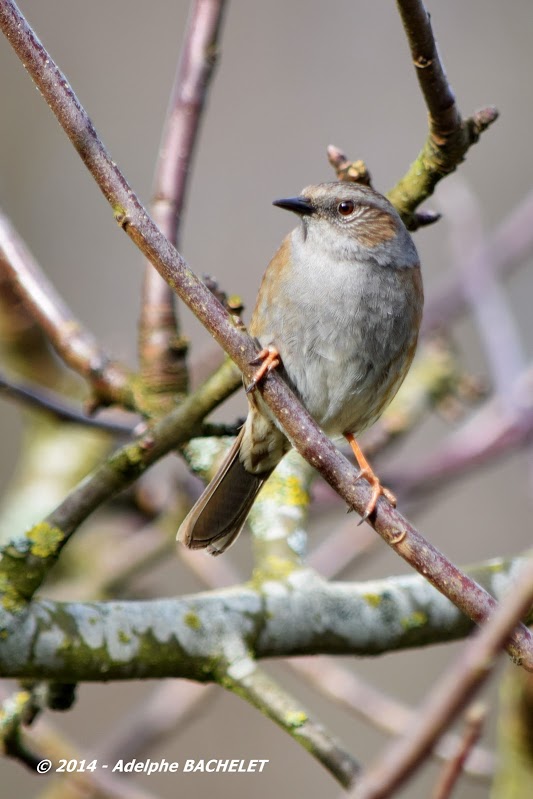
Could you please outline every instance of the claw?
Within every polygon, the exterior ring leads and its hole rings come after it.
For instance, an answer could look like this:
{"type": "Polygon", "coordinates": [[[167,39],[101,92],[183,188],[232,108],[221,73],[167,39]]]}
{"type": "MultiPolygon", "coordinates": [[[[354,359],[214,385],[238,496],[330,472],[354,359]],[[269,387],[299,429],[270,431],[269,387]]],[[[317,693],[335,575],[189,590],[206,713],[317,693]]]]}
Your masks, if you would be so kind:
{"type": "Polygon", "coordinates": [[[379,498],[382,494],[395,508],[397,503],[395,495],[387,488],[382,486],[379,479],[364,456],[355,438],[352,434],[345,434],[345,436],[351,446],[360,469],[357,479],[365,478],[369,483],[372,489],[371,497],[359,522],[358,526],[368,519],[374,513],[379,498]]]}
{"type": "Polygon", "coordinates": [[[249,363],[252,365],[260,364],[252,380],[245,390],[245,394],[249,394],[253,390],[264,377],[268,373],[280,365],[280,359],[278,350],[273,345],[262,349],[254,359],[249,363]]]}

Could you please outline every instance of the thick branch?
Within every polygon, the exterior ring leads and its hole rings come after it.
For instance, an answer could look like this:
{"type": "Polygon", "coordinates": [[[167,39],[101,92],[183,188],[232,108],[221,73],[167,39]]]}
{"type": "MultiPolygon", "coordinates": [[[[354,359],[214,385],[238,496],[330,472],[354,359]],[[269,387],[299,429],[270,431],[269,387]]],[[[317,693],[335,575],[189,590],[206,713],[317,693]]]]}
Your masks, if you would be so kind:
{"type": "MultiPolygon", "coordinates": [[[[0,0],[0,26],[29,72],[114,210],[117,221],[241,369],[247,381],[251,381],[257,349],[252,339],[234,325],[226,310],[188,267],[184,260],[153,223],[102,144],[90,120],[69,85],[12,0],[0,0]]],[[[357,481],[357,472],[337,450],[299,403],[279,375],[271,374],[259,389],[267,404],[280,421],[294,446],[325,478],[350,506],[362,514],[371,496],[368,483],[357,481]]],[[[372,522],[377,532],[404,558],[476,622],[484,621],[495,606],[494,600],[452,564],[382,498],[372,522]]],[[[521,625],[510,637],[508,651],[533,670],[533,643],[528,630],[521,625]]]]}
{"type": "MultiPolygon", "coordinates": [[[[237,648],[239,657],[286,657],[305,654],[370,655],[458,639],[471,632],[473,624],[420,576],[406,576],[362,583],[328,583],[307,569],[292,572],[284,581],[267,581],[258,586],[242,586],[179,598],[148,601],[81,603],[34,600],[28,607],[10,612],[5,602],[0,625],[0,671],[5,677],[28,678],[74,682],[167,677],[181,677],[202,681],[217,680],[237,648]]],[[[492,561],[471,573],[496,596],[500,597],[513,585],[523,559],[508,563],[492,561]]]]}

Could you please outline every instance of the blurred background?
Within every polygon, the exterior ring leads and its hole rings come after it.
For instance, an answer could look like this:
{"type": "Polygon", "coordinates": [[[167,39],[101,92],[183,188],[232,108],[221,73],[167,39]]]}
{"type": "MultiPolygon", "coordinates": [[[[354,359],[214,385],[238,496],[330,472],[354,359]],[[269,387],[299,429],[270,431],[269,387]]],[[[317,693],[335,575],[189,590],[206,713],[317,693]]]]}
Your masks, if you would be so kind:
{"type": "MultiPolygon", "coordinates": [[[[325,154],[328,143],[338,145],[351,159],[364,158],[376,188],[385,192],[401,177],[426,138],[426,113],[395,4],[356,0],[271,0],[267,3],[231,0],[226,16],[220,57],[197,149],[182,238],[182,253],[196,273],[214,275],[227,292],[240,294],[251,311],[263,269],[293,221],[270,204],[275,198],[296,194],[304,185],[334,178],[325,154]]],[[[2,207],[71,308],[113,355],[135,366],[136,332],[144,260],[113,220],[112,213],[6,41],[0,41],[1,142],[0,199],[2,207]]],[[[455,200],[469,191],[488,236],[531,190],[531,92],[533,5],[527,0],[506,3],[493,0],[448,1],[427,3],[442,57],[463,116],[492,103],[502,116],[470,151],[457,179],[451,176],[426,206],[446,212],[442,222],[416,233],[428,299],[458,275],[449,228],[455,200]]],[[[28,0],[20,6],[73,87],[119,167],[144,203],[149,204],[154,163],[189,4],[183,0],[142,3],[134,0],[99,3],[28,0]]],[[[282,732],[239,699],[217,690],[186,730],[171,735],[153,755],[181,761],[187,758],[269,758],[269,763],[261,775],[163,775],[139,778],[139,784],[165,798],[185,789],[188,796],[283,796],[336,797],[340,790],[329,775],[282,732]]],[[[531,544],[532,456],[523,448],[456,482],[412,511],[411,521],[456,563],[467,564],[521,551],[531,544]]],[[[402,701],[417,704],[456,651],[458,644],[344,663],[402,701]]],[[[85,751],[95,746],[153,685],[81,685],[76,708],[54,720],[85,751]]],[[[359,759],[367,763],[383,745],[384,736],[297,683],[280,664],[269,666],[338,735],[359,759]]],[[[522,264],[505,284],[504,294],[526,362],[533,355],[532,262],[522,264]]],[[[395,473],[426,455],[466,419],[451,424],[434,415],[378,465],[383,472],[395,473]]],[[[492,383],[483,339],[473,318],[463,317],[451,330],[463,369],[492,383]]],[[[197,590],[202,586],[176,562],[168,562],[139,582],[139,595],[169,595],[197,590]]],[[[1,401],[0,426],[3,444],[0,478],[11,477],[22,432],[17,406],[1,401]]],[[[25,773],[20,765],[2,760],[0,773],[6,796],[40,797],[47,779],[25,773]]],[[[405,572],[406,567],[382,545],[342,579],[363,579],[405,572]]],[[[213,352],[212,340],[186,310],[179,309],[184,328],[192,340],[191,357],[198,364],[213,352]]],[[[411,798],[426,797],[436,773],[431,765],[403,793],[411,798]]],[[[344,520],[342,507],[338,515],[322,515],[311,531],[317,541],[344,520]]],[[[488,797],[487,786],[464,779],[454,795],[466,799],[488,797]]],[[[246,410],[242,394],[216,413],[216,418],[231,421],[246,410]]],[[[228,554],[247,573],[250,563],[247,543],[228,554]]],[[[487,741],[494,743],[494,718],[490,720],[487,741]]]]}

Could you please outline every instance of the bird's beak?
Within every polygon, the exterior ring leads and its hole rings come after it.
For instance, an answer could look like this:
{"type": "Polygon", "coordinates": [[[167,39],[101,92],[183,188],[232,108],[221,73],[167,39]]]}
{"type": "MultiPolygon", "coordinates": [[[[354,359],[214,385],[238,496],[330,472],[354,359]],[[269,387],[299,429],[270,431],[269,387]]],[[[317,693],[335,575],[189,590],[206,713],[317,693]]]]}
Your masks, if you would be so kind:
{"type": "Polygon", "coordinates": [[[306,197],[302,196],[295,197],[284,199],[280,199],[273,202],[273,205],[296,213],[300,215],[309,215],[313,213],[315,209],[306,197]]]}

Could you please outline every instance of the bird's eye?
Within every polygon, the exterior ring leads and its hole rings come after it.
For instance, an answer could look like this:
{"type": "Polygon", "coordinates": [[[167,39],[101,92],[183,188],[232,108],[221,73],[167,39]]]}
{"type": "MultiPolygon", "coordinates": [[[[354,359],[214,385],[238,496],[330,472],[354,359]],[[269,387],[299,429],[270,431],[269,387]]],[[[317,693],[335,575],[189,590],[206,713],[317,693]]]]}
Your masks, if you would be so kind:
{"type": "Polygon", "coordinates": [[[343,216],[348,216],[352,214],[354,210],[354,202],[347,200],[349,201],[343,201],[339,203],[337,209],[339,214],[343,216]]]}

